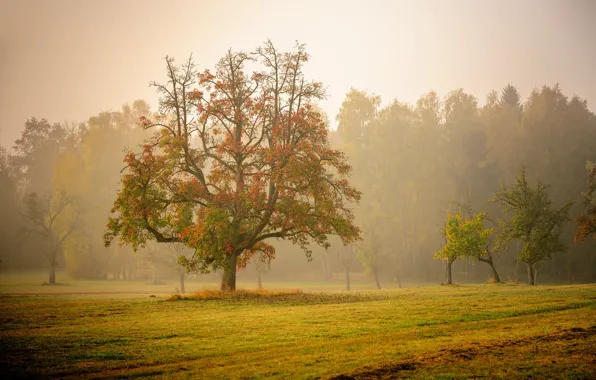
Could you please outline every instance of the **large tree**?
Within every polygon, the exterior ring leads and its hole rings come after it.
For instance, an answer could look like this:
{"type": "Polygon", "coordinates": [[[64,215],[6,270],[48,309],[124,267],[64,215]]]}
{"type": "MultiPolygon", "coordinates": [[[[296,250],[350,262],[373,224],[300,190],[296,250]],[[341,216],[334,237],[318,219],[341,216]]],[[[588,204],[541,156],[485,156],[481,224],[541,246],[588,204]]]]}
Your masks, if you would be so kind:
{"type": "Polygon", "coordinates": [[[324,95],[322,84],[305,79],[302,68],[309,58],[303,45],[297,45],[293,52],[283,53],[268,42],[251,54],[230,51],[218,62],[214,74],[207,70],[198,75],[192,59],[179,66],[170,58],[166,58],[168,83],[164,84],[153,83],[161,94],[159,114],[143,120],[144,127],[157,127],[155,135],[146,142],[141,153],[128,153],[125,158],[127,166],[105,236],[108,246],[116,236],[123,242],[137,247],[152,239],[161,242],[182,242],[195,250],[193,258],[180,260],[189,270],[202,272],[223,269],[221,290],[232,291],[236,289],[236,269],[245,265],[257,252],[272,258],[275,252],[268,240],[274,238],[289,240],[302,248],[310,258],[310,242],[328,247],[328,235],[339,235],[346,244],[359,238],[359,230],[353,224],[353,215],[347,204],[359,201],[360,193],[348,184],[350,169],[344,154],[330,147],[326,122],[315,105],[324,95]],[[246,65],[260,66],[251,76],[245,72],[246,65]]]}
{"type": "Polygon", "coordinates": [[[517,177],[515,185],[509,188],[504,184],[501,185],[501,190],[495,194],[493,200],[502,206],[504,214],[512,214],[511,220],[499,222],[499,234],[497,240],[497,246],[502,250],[510,242],[514,240],[522,241],[523,247],[517,255],[517,260],[526,264],[528,269],[528,281],[530,285],[535,285],[535,274],[537,264],[546,259],[550,258],[553,253],[564,251],[566,247],[559,237],[564,223],[570,220],[569,211],[573,203],[568,203],[559,208],[555,208],[548,196],[547,186],[539,182],[535,188],[531,186],[526,177],[525,169],[522,168],[517,177]]]}

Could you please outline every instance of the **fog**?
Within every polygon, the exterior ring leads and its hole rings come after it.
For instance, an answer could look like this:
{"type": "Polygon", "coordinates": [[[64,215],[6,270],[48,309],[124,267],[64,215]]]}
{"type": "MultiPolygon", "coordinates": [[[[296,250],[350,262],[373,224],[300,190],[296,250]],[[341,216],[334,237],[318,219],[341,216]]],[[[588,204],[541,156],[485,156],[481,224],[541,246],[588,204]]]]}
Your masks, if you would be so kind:
{"type": "Polygon", "coordinates": [[[413,104],[421,94],[433,90],[441,95],[460,87],[482,99],[488,92],[513,82],[525,99],[534,86],[560,84],[565,93],[579,95],[591,102],[596,96],[596,78],[589,74],[596,59],[596,51],[592,48],[596,27],[593,22],[596,6],[590,1],[461,1],[375,1],[365,7],[358,1],[304,1],[298,6],[285,2],[255,0],[249,3],[226,1],[107,1],[80,2],[59,0],[51,2],[2,0],[0,16],[0,81],[3,89],[0,100],[0,138],[7,146],[17,138],[26,119],[35,115],[59,122],[66,120],[81,121],[98,112],[117,109],[125,102],[143,98],[156,106],[156,94],[146,84],[163,76],[163,58],[166,54],[182,59],[193,53],[201,67],[211,67],[228,49],[249,50],[270,37],[280,49],[289,49],[296,40],[306,44],[312,59],[307,68],[309,76],[321,80],[328,87],[329,97],[321,104],[333,120],[346,93],[352,87],[373,91],[389,101],[395,97],[413,104]]]}
{"type": "MultiPolygon", "coordinates": [[[[585,210],[582,193],[588,190],[588,162],[596,160],[596,76],[592,73],[596,64],[596,4],[591,1],[370,1],[305,1],[296,3],[273,1],[22,1],[0,0],[0,260],[0,272],[55,269],[62,275],[74,279],[168,281],[175,283],[184,271],[177,261],[179,255],[193,256],[191,249],[153,241],[136,251],[128,244],[104,247],[104,232],[124,172],[124,149],[140,152],[139,145],[155,131],[142,129],[139,120],[161,110],[156,90],[149,82],[167,83],[165,55],[181,63],[192,54],[199,72],[213,68],[228,50],[251,52],[269,40],[282,52],[291,52],[297,41],[304,44],[310,58],[303,69],[306,80],[322,81],[327,96],[314,102],[328,120],[330,146],[345,153],[353,170],[348,182],[363,194],[359,204],[350,202],[362,240],[345,245],[333,236],[328,249],[314,245],[310,262],[298,245],[274,239],[275,259],[262,264],[256,255],[238,275],[243,282],[311,281],[334,284],[338,290],[346,287],[346,272],[355,283],[376,287],[397,287],[445,281],[445,264],[432,256],[446,243],[442,231],[446,215],[462,210],[488,213],[487,229],[493,221],[511,218],[497,204],[488,202],[499,189],[500,180],[512,187],[520,168],[525,165],[530,183],[540,182],[550,185],[549,196],[556,208],[573,201],[569,220],[559,231],[565,247],[537,265],[539,283],[576,283],[596,281],[596,253],[593,241],[575,244],[576,220],[585,210]],[[57,219],[56,225],[49,227],[46,220],[57,219]]],[[[518,261],[522,243],[516,240],[493,258],[502,281],[525,281],[525,263],[518,261]]],[[[491,268],[478,260],[456,260],[453,275],[459,282],[485,282],[491,278],[491,268]]],[[[219,281],[221,269],[214,274],[185,274],[195,281],[219,281]]]]}

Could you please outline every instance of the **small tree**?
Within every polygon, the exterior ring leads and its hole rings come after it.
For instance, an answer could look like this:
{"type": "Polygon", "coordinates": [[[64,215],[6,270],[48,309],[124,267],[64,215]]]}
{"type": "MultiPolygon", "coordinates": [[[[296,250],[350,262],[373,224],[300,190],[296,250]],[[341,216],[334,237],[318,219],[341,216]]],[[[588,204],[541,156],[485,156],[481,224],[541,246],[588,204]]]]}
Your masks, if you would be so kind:
{"type": "Polygon", "coordinates": [[[48,196],[46,199],[40,200],[36,193],[27,194],[25,198],[25,217],[29,224],[24,231],[40,234],[48,243],[48,249],[46,253],[50,268],[49,275],[49,284],[55,284],[56,270],[58,262],[58,256],[62,249],[65,242],[78,226],[79,218],[79,214],[75,207],[72,198],[68,196],[65,192],[58,192],[48,196]]]}
{"type": "Polygon", "coordinates": [[[477,260],[485,254],[489,236],[492,234],[493,230],[484,228],[484,220],[485,214],[481,213],[475,215],[470,219],[463,217],[459,212],[454,215],[449,214],[446,219],[444,228],[442,231],[445,238],[445,245],[441,250],[435,253],[435,258],[445,260],[447,267],[447,284],[452,284],[452,265],[455,260],[463,258],[473,258],[477,260]]]}
{"type": "Polygon", "coordinates": [[[571,202],[558,209],[553,207],[552,201],[548,197],[547,186],[538,182],[535,188],[528,183],[524,168],[522,168],[517,177],[515,186],[508,188],[502,183],[500,192],[494,194],[493,201],[498,202],[503,209],[503,214],[512,213],[511,220],[499,222],[499,233],[496,243],[497,249],[502,250],[513,240],[522,241],[522,249],[517,255],[517,261],[527,264],[528,272],[528,284],[535,285],[535,272],[537,264],[546,259],[550,259],[553,253],[564,251],[566,247],[560,239],[561,228],[564,223],[570,220],[569,211],[573,203],[571,202]]]}
{"type": "MultiPolygon", "coordinates": [[[[494,280],[499,284],[501,281],[495,266],[493,258],[494,250],[492,241],[495,234],[493,229],[484,231],[491,231],[489,235],[484,249],[471,251],[468,257],[473,260],[483,262],[489,265],[491,269],[494,280]]],[[[463,210],[467,213],[469,221],[477,218],[496,224],[495,222],[487,217],[486,213],[477,214],[471,205],[454,201],[453,203],[460,211],[463,210]]],[[[474,232],[479,232],[479,229],[475,229],[474,232]]],[[[496,234],[498,236],[498,230],[496,234]]]]}

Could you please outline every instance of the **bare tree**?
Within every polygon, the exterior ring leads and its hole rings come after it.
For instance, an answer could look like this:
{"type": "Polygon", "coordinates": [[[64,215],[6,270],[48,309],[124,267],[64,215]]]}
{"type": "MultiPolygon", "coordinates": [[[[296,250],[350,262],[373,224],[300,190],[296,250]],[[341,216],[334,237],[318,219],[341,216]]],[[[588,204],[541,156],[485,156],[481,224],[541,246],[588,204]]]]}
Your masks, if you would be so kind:
{"type": "Polygon", "coordinates": [[[68,196],[64,191],[49,194],[45,199],[40,199],[36,193],[30,193],[25,196],[25,212],[24,216],[28,223],[25,228],[25,232],[36,233],[47,239],[49,245],[46,255],[50,266],[49,277],[49,284],[55,284],[56,270],[58,260],[58,256],[67,240],[77,228],[79,224],[80,213],[75,204],[72,197],[68,196]]]}
{"type": "Polygon", "coordinates": [[[173,243],[169,244],[169,249],[163,250],[158,244],[152,244],[148,252],[148,260],[154,264],[153,281],[156,282],[155,273],[155,265],[162,265],[169,268],[175,272],[179,278],[180,290],[181,295],[185,293],[185,280],[187,269],[179,263],[181,257],[189,258],[194,254],[193,250],[180,243],[173,243]]]}
{"type": "Polygon", "coordinates": [[[378,227],[375,222],[364,232],[364,241],[358,245],[358,251],[359,257],[365,268],[365,272],[373,276],[377,289],[381,289],[379,278],[379,274],[381,270],[382,261],[381,242],[377,231],[378,227]]]}
{"type": "Polygon", "coordinates": [[[346,290],[349,291],[351,290],[350,275],[350,271],[355,258],[355,254],[354,249],[352,244],[344,245],[342,249],[338,251],[338,259],[341,263],[345,270],[346,278],[346,290]]]}
{"type": "Polygon", "coordinates": [[[270,270],[270,261],[268,257],[264,255],[260,254],[255,257],[254,261],[257,274],[258,290],[262,289],[262,273],[264,273],[270,270]]]}

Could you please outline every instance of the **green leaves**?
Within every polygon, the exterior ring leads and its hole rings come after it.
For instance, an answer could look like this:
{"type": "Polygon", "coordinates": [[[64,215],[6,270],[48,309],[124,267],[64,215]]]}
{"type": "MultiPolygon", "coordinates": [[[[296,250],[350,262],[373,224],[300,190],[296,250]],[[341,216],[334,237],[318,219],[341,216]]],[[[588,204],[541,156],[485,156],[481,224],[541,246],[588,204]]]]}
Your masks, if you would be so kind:
{"type": "Polygon", "coordinates": [[[502,183],[500,192],[494,194],[493,201],[501,205],[504,214],[511,214],[511,219],[507,221],[500,221],[499,226],[500,231],[496,243],[497,250],[503,250],[511,240],[520,240],[524,246],[517,256],[517,261],[533,265],[543,260],[550,258],[553,253],[564,251],[566,247],[560,239],[561,229],[564,223],[570,220],[569,213],[572,203],[568,203],[560,208],[554,208],[552,202],[548,197],[547,186],[539,182],[533,188],[527,181],[525,169],[522,168],[517,176],[515,186],[508,188],[502,183]]]}
{"type": "Polygon", "coordinates": [[[472,219],[464,218],[459,212],[454,215],[448,215],[445,222],[445,227],[443,231],[446,242],[443,248],[434,255],[436,259],[442,259],[451,262],[455,261],[456,259],[467,258],[477,259],[484,254],[490,236],[493,232],[493,229],[484,229],[484,219],[486,215],[483,213],[475,214],[472,219]]]}

